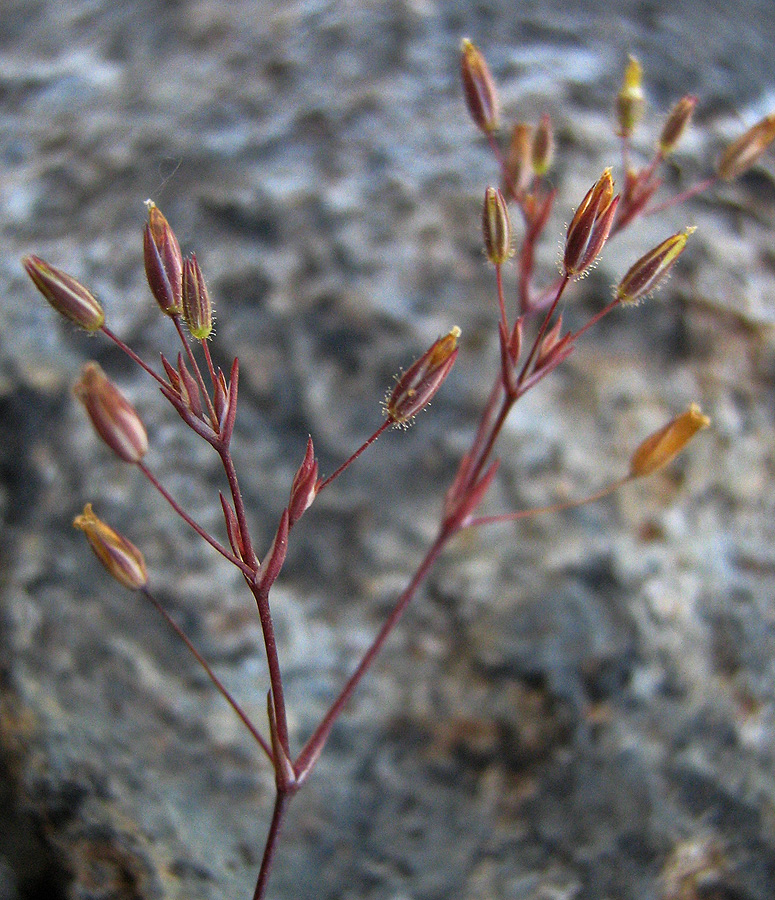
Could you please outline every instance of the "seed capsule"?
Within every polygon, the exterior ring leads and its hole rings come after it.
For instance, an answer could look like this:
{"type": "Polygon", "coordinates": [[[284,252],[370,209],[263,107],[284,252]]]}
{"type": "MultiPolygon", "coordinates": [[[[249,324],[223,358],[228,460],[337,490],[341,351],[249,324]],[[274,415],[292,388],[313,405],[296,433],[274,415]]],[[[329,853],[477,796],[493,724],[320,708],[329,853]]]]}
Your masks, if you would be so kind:
{"type": "Polygon", "coordinates": [[[36,256],[30,255],[23,258],[22,263],[27,273],[41,294],[56,311],[88,332],[95,332],[103,326],[105,318],[102,306],[90,292],[74,278],[36,256]]]}
{"type": "Polygon", "coordinates": [[[138,548],[99,519],[93,512],[91,504],[86,504],[83,512],[74,519],[73,526],[84,533],[93,551],[110,575],[123,585],[132,590],[139,590],[147,584],[148,576],[143,554],[138,548]]]}

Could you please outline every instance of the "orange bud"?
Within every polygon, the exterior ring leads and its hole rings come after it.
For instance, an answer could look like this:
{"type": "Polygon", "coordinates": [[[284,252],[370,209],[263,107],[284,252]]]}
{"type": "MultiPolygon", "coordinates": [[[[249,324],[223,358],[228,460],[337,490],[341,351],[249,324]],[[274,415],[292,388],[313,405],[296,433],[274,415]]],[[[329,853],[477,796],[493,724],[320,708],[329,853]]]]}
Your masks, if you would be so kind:
{"type": "Polygon", "coordinates": [[[127,588],[134,590],[142,589],[147,583],[147,571],[143,556],[140,550],[98,518],[93,512],[91,504],[86,504],[83,513],[74,518],[73,527],[83,531],[93,551],[110,575],[127,588]]]}
{"type": "Polygon", "coordinates": [[[194,253],[184,260],[183,275],[183,316],[190,333],[196,340],[204,340],[211,334],[213,325],[212,307],[209,295],[201,269],[194,253]]]}
{"type": "Polygon", "coordinates": [[[130,463],[138,463],[148,450],[147,433],[141,420],[134,408],[113,383],[107,378],[99,365],[93,362],[85,365],[80,379],[74,387],[74,393],[82,402],[97,433],[119,458],[130,463]]]}
{"type": "Polygon", "coordinates": [[[56,311],[88,332],[95,332],[103,326],[105,318],[102,306],[91,293],[75,279],[36,256],[30,255],[22,258],[22,263],[27,273],[41,294],[56,311]]]}
{"type": "Polygon", "coordinates": [[[717,165],[717,173],[725,181],[731,181],[748,171],[758,160],[775,139],[775,112],[761,120],[730,145],[722,155],[717,165]]]}
{"type": "Polygon", "coordinates": [[[593,263],[601,251],[611,229],[619,198],[613,196],[613,181],[609,167],[588,192],[576,211],[567,231],[563,261],[564,270],[567,275],[577,276],[583,274],[593,263]]]}
{"type": "Polygon", "coordinates": [[[642,67],[635,57],[629,56],[622,85],[617,97],[616,106],[619,136],[626,138],[630,137],[642,117],[645,107],[645,100],[642,88],[642,67]]]}
{"type": "Polygon", "coordinates": [[[550,117],[546,113],[541,116],[539,124],[534,133],[531,151],[531,161],[534,174],[538,176],[544,176],[551,165],[554,152],[554,142],[553,131],[550,117]]]}
{"type": "Polygon", "coordinates": [[[675,262],[685,248],[688,238],[697,228],[691,227],[684,231],[673,235],[639,259],[628,271],[617,286],[615,296],[622,304],[636,304],[656,288],[667,275],[675,262]]]}
{"type": "Polygon", "coordinates": [[[465,100],[470,114],[476,126],[487,135],[498,130],[500,110],[496,86],[484,56],[470,40],[464,38],[461,42],[461,74],[465,100]]]}
{"type": "Polygon", "coordinates": [[[152,200],[146,200],[149,218],[144,230],[144,259],[146,274],[150,289],[162,311],[171,318],[182,313],[182,282],[183,260],[181,250],[175,234],[166,219],[152,200]]]}
{"type": "Polygon", "coordinates": [[[680,99],[672,108],[665,121],[660,138],[658,148],[662,157],[667,157],[674,152],[692,118],[697,102],[697,96],[687,95],[680,99]]]}
{"type": "Polygon", "coordinates": [[[395,387],[384,403],[384,407],[387,418],[397,425],[405,426],[413,416],[429,403],[451,370],[458,352],[457,341],[461,330],[455,326],[447,335],[436,340],[432,346],[405,372],[400,375],[395,387]]]}
{"type": "Polygon", "coordinates": [[[647,476],[667,465],[684,449],[697,432],[709,426],[711,420],[702,413],[698,404],[691,404],[688,410],[657,431],[640,444],[632,456],[630,466],[630,475],[634,478],[647,476]]]}
{"type": "Polygon", "coordinates": [[[511,245],[512,240],[511,223],[507,206],[505,199],[501,191],[492,187],[487,187],[485,194],[482,215],[482,226],[485,249],[487,257],[492,264],[498,266],[503,265],[513,253],[511,245]]]}
{"type": "Polygon", "coordinates": [[[507,181],[506,188],[515,192],[518,196],[523,195],[529,186],[533,174],[532,161],[532,128],[528,123],[518,122],[514,125],[511,135],[505,166],[505,173],[507,181]]]}

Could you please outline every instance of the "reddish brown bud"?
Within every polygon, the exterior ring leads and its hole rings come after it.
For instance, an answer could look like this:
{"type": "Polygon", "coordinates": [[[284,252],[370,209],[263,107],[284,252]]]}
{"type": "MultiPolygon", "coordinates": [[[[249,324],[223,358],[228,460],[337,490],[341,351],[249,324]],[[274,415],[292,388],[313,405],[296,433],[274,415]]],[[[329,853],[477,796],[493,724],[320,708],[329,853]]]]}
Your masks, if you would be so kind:
{"type": "Polygon", "coordinates": [[[550,117],[545,112],[542,116],[533,136],[531,152],[531,160],[533,172],[537,176],[544,176],[552,164],[554,149],[554,141],[553,130],[550,117]]]}
{"type": "Polygon", "coordinates": [[[127,588],[134,590],[142,589],[147,583],[147,571],[143,556],[140,550],[98,518],[93,512],[91,504],[86,504],[83,513],[74,518],[73,527],[83,531],[93,551],[110,575],[127,588]]]}
{"type": "Polygon", "coordinates": [[[717,172],[720,178],[726,181],[731,181],[748,171],[760,158],[775,138],[775,112],[761,120],[730,145],[722,155],[717,165],[717,172]]]}
{"type": "Polygon", "coordinates": [[[567,232],[563,261],[564,270],[567,275],[576,276],[583,274],[592,264],[600,253],[611,229],[619,198],[613,196],[613,182],[610,169],[606,169],[601,177],[588,192],[574,215],[567,232]]]}
{"type": "Polygon", "coordinates": [[[318,463],[314,456],[314,449],[311,436],[308,441],[304,459],[295,476],[292,483],[288,508],[289,516],[289,528],[294,525],[313,502],[317,493],[318,481],[318,463]]]}
{"type": "Polygon", "coordinates": [[[671,268],[685,248],[688,238],[696,229],[692,227],[673,235],[639,259],[628,271],[617,286],[615,296],[622,304],[636,304],[656,288],[668,274],[671,268]]]}
{"type": "Polygon", "coordinates": [[[698,404],[691,404],[687,411],[674,419],[642,442],[631,457],[630,472],[632,478],[647,476],[667,465],[683,450],[697,432],[709,426],[711,420],[702,413],[698,404]]]}
{"type": "Polygon", "coordinates": [[[645,107],[645,100],[642,88],[642,67],[635,57],[629,56],[621,88],[617,96],[616,107],[619,137],[629,138],[642,117],[645,107]]]}
{"type": "Polygon", "coordinates": [[[511,224],[507,204],[501,191],[492,187],[487,187],[485,194],[482,215],[482,225],[484,244],[487,257],[492,264],[498,266],[503,265],[512,255],[512,239],[511,224]]]}
{"type": "Polygon", "coordinates": [[[451,370],[458,352],[457,341],[461,330],[455,326],[447,335],[436,340],[432,346],[405,372],[399,377],[395,387],[385,402],[384,407],[388,419],[397,425],[406,426],[413,416],[429,403],[451,370]]]}
{"type": "Polygon", "coordinates": [[[192,336],[198,340],[205,340],[212,331],[213,322],[211,302],[201,269],[194,253],[184,260],[183,275],[183,317],[192,336]]]}
{"type": "Polygon", "coordinates": [[[101,305],[91,293],[75,279],[36,256],[30,255],[22,258],[22,263],[27,273],[41,294],[56,311],[88,332],[98,331],[103,325],[105,318],[101,305]]]}
{"type": "Polygon", "coordinates": [[[173,231],[166,219],[153,201],[149,200],[146,203],[149,218],[144,230],[144,260],[147,280],[152,293],[162,311],[171,318],[182,314],[182,281],[183,259],[179,244],[173,231]]]}
{"type": "Polygon", "coordinates": [[[667,157],[674,152],[692,118],[697,102],[697,96],[687,95],[682,98],[674,105],[665,121],[660,138],[658,148],[662,157],[667,157]]]}
{"type": "Polygon", "coordinates": [[[514,192],[517,197],[521,197],[529,187],[533,175],[532,160],[532,128],[529,124],[522,122],[516,122],[512,130],[505,166],[506,192],[514,192]]]}
{"type": "Polygon", "coordinates": [[[496,86],[484,57],[470,40],[464,38],[461,43],[461,74],[465,100],[473,122],[487,135],[499,129],[499,101],[496,86]]]}
{"type": "Polygon", "coordinates": [[[147,433],[136,411],[119,390],[106,376],[99,365],[92,362],[84,366],[81,377],[74,387],[74,393],[82,402],[95,429],[104,442],[123,460],[130,463],[138,463],[148,450],[147,433]]]}

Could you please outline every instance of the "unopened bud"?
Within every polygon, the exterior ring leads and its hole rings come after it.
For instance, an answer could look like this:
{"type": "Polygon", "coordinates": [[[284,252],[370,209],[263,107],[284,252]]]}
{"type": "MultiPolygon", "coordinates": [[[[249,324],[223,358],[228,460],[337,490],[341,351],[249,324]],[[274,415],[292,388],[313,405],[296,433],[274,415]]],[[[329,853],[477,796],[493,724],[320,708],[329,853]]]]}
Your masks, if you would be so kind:
{"type": "Polygon", "coordinates": [[[624,304],[636,304],[656,288],[668,274],[671,268],[685,248],[688,238],[697,228],[691,227],[684,231],[673,235],[639,259],[628,271],[617,286],[615,294],[617,300],[624,304]]]}
{"type": "Polygon", "coordinates": [[[617,96],[616,107],[619,137],[629,138],[642,117],[645,107],[645,100],[642,88],[642,67],[635,57],[629,56],[621,88],[617,96]]]}
{"type": "Polygon", "coordinates": [[[405,372],[400,375],[395,387],[384,403],[384,407],[387,418],[395,424],[405,426],[411,418],[430,402],[451,370],[458,353],[457,340],[461,333],[459,327],[454,327],[447,335],[436,340],[430,348],[405,372]]]}
{"type": "Polygon", "coordinates": [[[470,114],[476,126],[486,134],[497,131],[499,127],[500,106],[496,86],[484,56],[470,40],[464,38],[461,43],[461,75],[465,100],[470,114]]]}
{"type": "Polygon", "coordinates": [[[537,176],[544,176],[552,164],[554,152],[554,141],[553,130],[550,117],[545,113],[541,118],[533,136],[531,152],[531,160],[533,172],[537,176]]]}
{"type": "Polygon", "coordinates": [[[161,309],[167,316],[174,317],[182,313],[182,284],[183,258],[178,241],[170,225],[153,201],[149,200],[145,202],[148,209],[148,219],[144,231],[144,261],[147,280],[152,293],[161,309]]]}
{"type": "Polygon", "coordinates": [[[588,192],[576,211],[567,231],[563,261],[565,273],[570,276],[582,275],[592,264],[600,253],[611,229],[619,198],[612,195],[614,186],[609,167],[588,192]]]}
{"type": "Polygon", "coordinates": [[[513,192],[518,197],[522,197],[530,185],[533,174],[531,157],[532,147],[532,127],[526,122],[516,122],[513,127],[506,158],[504,175],[505,179],[504,189],[509,193],[513,192]]]}
{"type": "Polygon", "coordinates": [[[485,193],[482,215],[482,226],[485,251],[490,262],[497,266],[503,265],[512,255],[512,239],[511,224],[507,204],[501,191],[496,188],[488,187],[485,193]]]}
{"type": "Polygon", "coordinates": [[[288,507],[289,517],[289,528],[293,526],[314,501],[318,488],[318,462],[315,460],[313,442],[309,437],[304,459],[294,477],[291,487],[288,507]]]}
{"type": "Polygon", "coordinates": [[[111,528],[94,514],[91,504],[86,504],[83,512],[74,519],[73,526],[84,533],[93,551],[110,575],[123,585],[132,590],[139,590],[147,584],[148,577],[145,562],[141,551],[129,541],[111,528]]]}
{"type": "Polygon", "coordinates": [[[717,165],[717,174],[725,181],[731,181],[748,171],[760,158],[775,138],[775,112],[761,120],[730,145],[722,155],[717,165]]]}
{"type": "Polygon", "coordinates": [[[634,478],[647,476],[667,465],[687,446],[697,432],[709,426],[711,420],[702,413],[698,404],[691,404],[688,410],[643,441],[633,454],[630,465],[630,475],[634,478]]]}
{"type": "Polygon", "coordinates": [[[27,273],[41,294],[56,311],[88,332],[95,332],[103,326],[105,318],[102,306],[91,293],[75,279],[36,256],[30,255],[22,258],[22,263],[27,273]]]}
{"type": "Polygon", "coordinates": [[[183,277],[183,316],[190,333],[195,339],[204,340],[211,334],[213,324],[212,307],[209,295],[202,272],[194,253],[184,260],[183,277]]]}
{"type": "Polygon", "coordinates": [[[682,98],[674,105],[665,121],[661,134],[658,147],[661,156],[665,158],[673,153],[681,139],[692,118],[697,102],[697,96],[687,95],[682,98]]]}
{"type": "Polygon", "coordinates": [[[138,463],[149,449],[147,435],[144,425],[134,408],[113,383],[107,378],[99,365],[93,362],[84,366],[81,377],[74,387],[74,393],[82,402],[97,433],[119,458],[130,463],[138,463]]]}

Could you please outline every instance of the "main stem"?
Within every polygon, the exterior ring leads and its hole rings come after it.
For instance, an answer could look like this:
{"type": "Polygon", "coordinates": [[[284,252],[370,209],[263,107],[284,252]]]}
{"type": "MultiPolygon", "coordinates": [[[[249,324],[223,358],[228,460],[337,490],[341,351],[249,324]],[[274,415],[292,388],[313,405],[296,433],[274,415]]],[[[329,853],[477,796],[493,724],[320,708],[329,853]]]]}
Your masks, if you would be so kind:
{"type": "Polygon", "coordinates": [[[277,789],[272,818],[265,846],[260,869],[254,893],[253,900],[263,900],[267,886],[283,820],[292,794],[277,789]]]}

